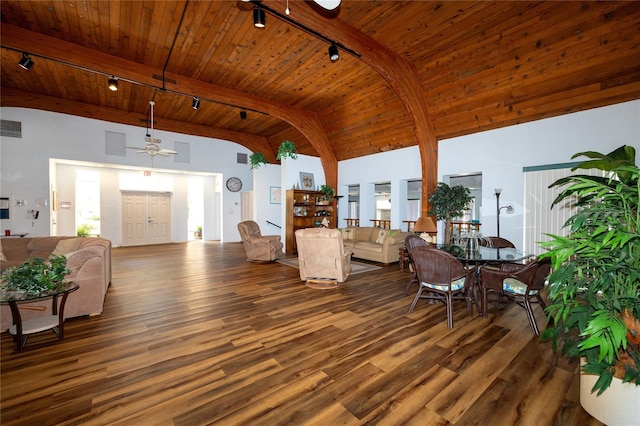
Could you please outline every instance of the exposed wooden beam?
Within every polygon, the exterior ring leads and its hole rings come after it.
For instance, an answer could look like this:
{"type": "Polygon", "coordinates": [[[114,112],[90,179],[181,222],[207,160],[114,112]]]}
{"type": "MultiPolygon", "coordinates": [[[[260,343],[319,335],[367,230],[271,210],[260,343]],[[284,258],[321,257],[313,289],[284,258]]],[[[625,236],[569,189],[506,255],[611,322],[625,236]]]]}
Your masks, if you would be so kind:
{"type": "MultiPolygon", "coordinates": [[[[413,64],[389,49],[371,37],[354,28],[337,18],[333,19],[327,19],[312,8],[306,5],[301,1],[296,1],[295,16],[296,21],[360,54],[360,59],[382,76],[393,89],[404,105],[413,122],[414,130],[417,138],[422,166],[422,215],[426,216],[429,209],[428,200],[428,193],[434,190],[437,183],[437,139],[426,101],[423,96],[423,92],[417,72],[413,64]]],[[[269,7],[280,10],[282,3],[274,0],[263,0],[269,7]]]]}
{"type": "MultiPolygon", "coordinates": [[[[290,124],[297,129],[308,139],[319,155],[324,169],[326,183],[334,187],[337,185],[337,160],[322,124],[315,113],[280,104],[267,99],[171,73],[165,73],[161,70],[51,37],[4,23],[0,29],[2,46],[21,51],[27,51],[36,56],[40,56],[107,75],[115,75],[123,79],[136,83],[168,90],[191,96],[197,95],[202,98],[208,98],[222,103],[242,105],[247,108],[265,112],[290,124]],[[156,79],[158,75],[164,75],[164,84],[156,79]]],[[[272,157],[265,152],[267,144],[260,151],[268,158],[272,157]]],[[[59,102],[55,102],[50,108],[58,107],[59,102]]],[[[183,132],[190,126],[185,122],[183,132]]],[[[241,141],[231,140],[240,143],[241,141]]]]}

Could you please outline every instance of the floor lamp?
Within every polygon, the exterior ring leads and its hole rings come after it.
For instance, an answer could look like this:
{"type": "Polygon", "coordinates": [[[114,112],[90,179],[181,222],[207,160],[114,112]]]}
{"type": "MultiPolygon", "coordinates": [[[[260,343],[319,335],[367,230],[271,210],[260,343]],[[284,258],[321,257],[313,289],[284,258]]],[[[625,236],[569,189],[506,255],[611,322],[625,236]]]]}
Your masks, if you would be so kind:
{"type": "Polygon", "coordinates": [[[500,207],[500,203],[499,200],[502,189],[500,188],[495,188],[496,203],[497,215],[497,237],[500,237],[500,214],[502,209],[506,209],[507,214],[511,214],[514,212],[514,208],[510,205],[508,205],[500,207]]]}

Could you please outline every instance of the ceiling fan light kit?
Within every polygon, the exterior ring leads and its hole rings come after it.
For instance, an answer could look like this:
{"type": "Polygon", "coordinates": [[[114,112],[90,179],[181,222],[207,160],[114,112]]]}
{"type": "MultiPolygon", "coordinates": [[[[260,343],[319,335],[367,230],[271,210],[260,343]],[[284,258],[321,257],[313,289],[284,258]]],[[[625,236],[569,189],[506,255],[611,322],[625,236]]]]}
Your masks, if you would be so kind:
{"type": "MultiPolygon", "coordinates": [[[[145,138],[146,146],[143,148],[137,148],[133,147],[132,149],[136,149],[138,153],[143,153],[147,154],[152,157],[159,155],[163,156],[167,156],[177,154],[177,151],[166,149],[160,148],[161,139],[157,138],[154,138],[154,108],[155,102],[153,101],[149,101],[150,109],[150,133],[147,133],[145,138]]],[[[198,99],[194,97],[194,100],[198,99]]]]}

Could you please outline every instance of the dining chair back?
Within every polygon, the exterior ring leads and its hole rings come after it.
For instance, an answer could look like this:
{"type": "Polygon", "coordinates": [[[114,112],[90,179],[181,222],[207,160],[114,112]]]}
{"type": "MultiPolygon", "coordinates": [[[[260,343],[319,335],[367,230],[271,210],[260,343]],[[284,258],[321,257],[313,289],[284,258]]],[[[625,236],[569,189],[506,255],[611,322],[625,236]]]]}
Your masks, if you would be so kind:
{"type": "Polygon", "coordinates": [[[412,256],[412,250],[416,247],[422,247],[430,245],[424,240],[420,237],[416,235],[408,235],[405,239],[405,246],[409,259],[409,268],[411,272],[411,276],[403,294],[408,295],[411,285],[418,282],[418,280],[415,268],[413,265],[412,256]]]}
{"type": "Polygon", "coordinates": [[[436,300],[444,303],[446,307],[448,328],[453,328],[453,300],[465,300],[467,304],[467,313],[472,316],[472,294],[471,290],[475,276],[475,268],[466,269],[463,264],[449,253],[429,246],[419,246],[412,249],[412,257],[414,266],[420,286],[416,295],[409,309],[408,314],[413,311],[419,299],[423,298],[436,300]]]}
{"type": "Polygon", "coordinates": [[[510,241],[506,239],[500,237],[492,236],[487,237],[479,238],[479,245],[488,247],[497,248],[515,248],[515,245],[510,241]]]}
{"type": "Polygon", "coordinates": [[[536,335],[540,334],[531,303],[536,301],[545,310],[546,305],[540,291],[544,288],[546,279],[550,273],[551,266],[549,257],[541,260],[536,259],[524,265],[504,264],[497,270],[493,268],[482,267],[481,272],[483,315],[486,319],[488,308],[488,298],[490,293],[497,293],[499,297],[504,296],[514,301],[525,309],[528,317],[531,329],[536,335]]]}

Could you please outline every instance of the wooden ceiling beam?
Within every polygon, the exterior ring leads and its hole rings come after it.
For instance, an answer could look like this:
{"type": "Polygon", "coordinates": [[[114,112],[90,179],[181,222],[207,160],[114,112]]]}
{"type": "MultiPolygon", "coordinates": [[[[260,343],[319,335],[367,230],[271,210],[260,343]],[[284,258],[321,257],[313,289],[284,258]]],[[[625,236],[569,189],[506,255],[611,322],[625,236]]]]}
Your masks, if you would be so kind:
{"type": "MultiPolygon", "coordinates": [[[[339,43],[360,55],[360,59],[382,76],[393,89],[402,102],[412,121],[419,148],[422,167],[422,208],[421,215],[426,216],[429,209],[428,194],[435,189],[437,182],[437,139],[417,71],[413,64],[377,41],[346,23],[338,18],[328,19],[304,2],[296,1],[295,13],[291,18],[331,40],[339,43]]],[[[275,10],[282,10],[282,3],[276,0],[262,0],[264,4],[275,10]]]]}
{"type": "MultiPolygon", "coordinates": [[[[302,133],[310,142],[319,155],[324,169],[326,183],[335,188],[337,184],[337,159],[332,149],[325,129],[315,113],[280,104],[267,99],[171,73],[165,73],[161,70],[41,34],[23,29],[9,24],[3,24],[0,28],[2,46],[46,58],[106,75],[114,75],[121,79],[148,86],[209,100],[243,107],[267,113],[288,123],[302,133]]],[[[276,155],[266,142],[258,151],[263,153],[269,159],[276,155]]],[[[181,133],[186,132],[190,125],[181,123],[181,133]]],[[[49,108],[58,108],[60,103],[56,100],[49,108]]],[[[114,117],[120,118],[129,112],[123,111],[114,117]]],[[[234,142],[243,144],[241,140],[230,139],[234,142]]],[[[252,152],[256,150],[247,146],[252,152]]],[[[93,106],[87,105],[89,109],[93,106]]]]}

